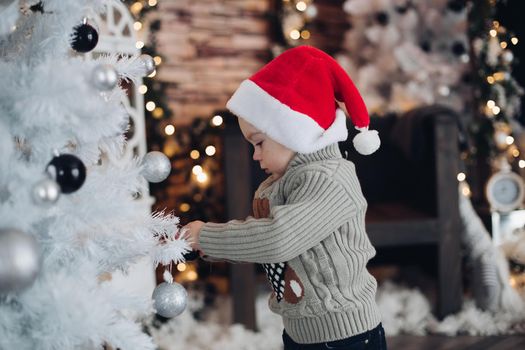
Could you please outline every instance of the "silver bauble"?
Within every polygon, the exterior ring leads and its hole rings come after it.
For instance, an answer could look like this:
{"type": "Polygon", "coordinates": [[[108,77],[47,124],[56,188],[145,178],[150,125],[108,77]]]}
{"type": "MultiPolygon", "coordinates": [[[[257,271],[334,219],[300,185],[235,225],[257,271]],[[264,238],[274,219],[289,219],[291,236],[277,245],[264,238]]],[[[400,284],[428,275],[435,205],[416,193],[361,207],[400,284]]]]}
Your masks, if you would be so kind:
{"type": "Polygon", "coordinates": [[[61,191],[60,187],[54,180],[50,179],[44,179],[35,184],[33,188],[32,193],[33,202],[38,205],[45,206],[51,205],[55,203],[58,199],[60,195],[61,191]]]}
{"type": "Polygon", "coordinates": [[[162,181],[166,179],[169,175],[171,171],[171,163],[168,157],[164,153],[156,151],[153,151],[146,154],[143,159],[142,164],[143,168],[142,170],[142,174],[146,180],[153,183],[157,183],[162,181]]]}
{"type": "Polygon", "coordinates": [[[33,237],[18,230],[12,229],[0,229],[0,294],[9,292],[13,292],[21,290],[32,284],[38,274],[40,266],[38,245],[36,241],[33,237]]]}
{"type": "Polygon", "coordinates": [[[144,70],[144,75],[147,76],[151,75],[155,70],[156,68],[155,62],[153,58],[149,55],[145,54],[141,54],[143,55],[140,55],[139,59],[142,63],[144,70]]]}
{"type": "Polygon", "coordinates": [[[94,87],[101,91],[107,91],[111,90],[117,86],[119,80],[119,76],[117,71],[112,65],[106,64],[100,64],[95,67],[92,72],[92,77],[91,77],[94,87]]]}
{"type": "Polygon", "coordinates": [[[187,293],[184,287],[177,283],[173,283],[163,282],[155,288],[152,296],[156,313],[163,317],[170,318],[180,315],[185,309],[187,305],[187,293]]]}

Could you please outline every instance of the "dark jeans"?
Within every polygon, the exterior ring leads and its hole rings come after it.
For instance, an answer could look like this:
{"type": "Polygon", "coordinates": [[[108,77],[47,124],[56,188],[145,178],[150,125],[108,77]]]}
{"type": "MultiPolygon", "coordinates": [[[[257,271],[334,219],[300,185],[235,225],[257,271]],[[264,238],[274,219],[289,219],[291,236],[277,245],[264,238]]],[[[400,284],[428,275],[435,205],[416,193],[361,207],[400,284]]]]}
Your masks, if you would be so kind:
{"type": "Polygon", "coordinates": [[[307,344],[299,344],[294,342],[284,330],[283,334],[284,350],[310,350],[333,349],[356,350],[387,350],[387,348],[384,330],[381,323],[377,327],[369,331],[344,339],[325,343],[307,344]]]}

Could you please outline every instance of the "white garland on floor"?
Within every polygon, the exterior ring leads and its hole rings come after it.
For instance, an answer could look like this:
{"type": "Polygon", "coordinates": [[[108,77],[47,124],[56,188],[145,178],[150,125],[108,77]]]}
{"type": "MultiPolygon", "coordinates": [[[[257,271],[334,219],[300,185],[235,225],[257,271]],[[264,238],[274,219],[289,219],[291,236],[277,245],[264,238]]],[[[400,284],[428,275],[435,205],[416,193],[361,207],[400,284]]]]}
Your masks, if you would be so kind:
{"type": "Polygon", "coordinates": [[[450,336],[463,334],[484,336],[520,333],[525,333],[525,314],[519,311],[521,306],[517,304],[515,310],[484,311],[478,308],[473,300],[466,299],[460,312],[449,316],[439,322],[431,312],[429,300],[417,289],[410,289],[387,282],[378,289],[377,300],[382,316],[385,333],[390,336],[401,334],[423,335],[430,334],[442,334],[450,336]]]}
{"type": "MultiPolygon", "coordinates": [[[[382,322],[387,336],[406,334],[423,336],[429,334],[439,334],[451,336],[464,334],[484,336],[521,333],[525,333],[525,317],[523,313],[508,311],[484,311],[476,307],[473,300],[467,299],[461,311],[440,321],[432,314],[430,303],[424,294],[417,289],[412,289],[387,281],[379,287],[376,299],[382,316],[382,322]]],[[[238,324],[229,325],[230,300],[223,301],[205,321],[196,321],[188,310],[177,318],[164,324],[158,329],[151,327],[150,332],[160,350],[215,350],[219,349],[238,350],[282,350],[281,336],[283,327],[280,316],[272,313],[267,306],[267,295],[261,295],[257,298],[256,309],[258,331],[254,332],[238,324]]]]}
{"type": "Polygon", "coordinates": [[[215,350],[219,349],[238,350],[277,350],[282,349],[282,343],[281,336],[283,328],[281,318],[269,310],[267,304],[267,296],[260,296],[256,302],[256,309],[258,332],[252,331],[239,324],[225,325],[224,319],[230,308],[230,302],[222,302],[220,307],[216,309],[214,313],[209,316],[207,321],[196,321],[188,310],[177,318],[166,323],[158,329],[151,328],[150,332],[155,342],[161,350],[215,350]],[[219,323],[220,318],[223,322],[219,323]]]}

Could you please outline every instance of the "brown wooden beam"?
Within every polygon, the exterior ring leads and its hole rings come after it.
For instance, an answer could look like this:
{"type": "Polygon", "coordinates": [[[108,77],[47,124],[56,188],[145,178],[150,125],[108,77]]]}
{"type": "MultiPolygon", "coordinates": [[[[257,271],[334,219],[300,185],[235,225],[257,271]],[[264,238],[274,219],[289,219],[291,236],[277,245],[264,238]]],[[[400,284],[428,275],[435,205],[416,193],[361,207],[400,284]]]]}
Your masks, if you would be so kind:
{"type": "MultiPolygon", "coordinates": [[[[248,144],[243,138],[239,130],[237,125],[232,123],[226,127],[224,139],[224,163],[226,186],[226,193],[227,211],[228,219],[243,219],[250,215],[252,206],[251,199],[253,195],[252,191],[250,159],[250,152],[248,144]]],[[[255,311],[255,296],[256,292],[255,273],[255,268],[253,264],[233,264],[231,267],[231,290],[233,313],[233,322],[243,324],[247,329],[256,330],[255,311]]]]}

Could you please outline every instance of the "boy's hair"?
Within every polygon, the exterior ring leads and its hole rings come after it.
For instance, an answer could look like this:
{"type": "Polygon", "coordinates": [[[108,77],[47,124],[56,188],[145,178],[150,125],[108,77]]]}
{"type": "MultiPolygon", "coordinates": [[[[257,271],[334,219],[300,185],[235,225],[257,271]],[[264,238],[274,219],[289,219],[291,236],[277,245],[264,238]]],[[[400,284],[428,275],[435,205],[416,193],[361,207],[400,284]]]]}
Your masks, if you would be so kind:
{"type": "Polygon", "coordinates": [[[344,103],[354,125],[360,132],[354,139],[354,146],[360,154],[370,154],[379,148],[380,142],[377,131],[368,130],[370,119],[362,97],[350,78],[340,65],[330,56],[318,49],[308,46],[300,46],[286,51],[277,57],[248,79],[242,82],[227,104],[227,108],[239,117],[244,119],[280,143],[297,152],[304,153],[312,153],[336,142],[346,140],[348,135],[345,113],[338,108],[336,100],[344,103]]]}

